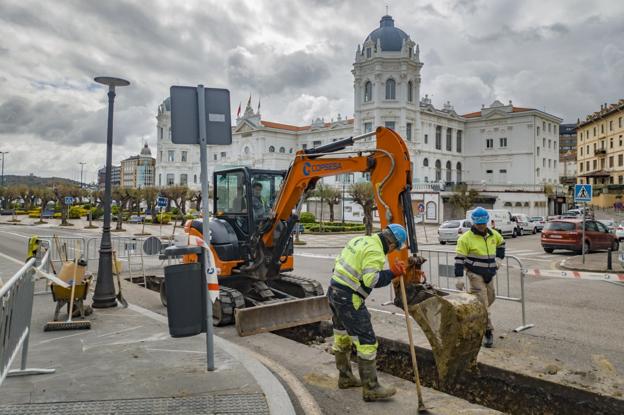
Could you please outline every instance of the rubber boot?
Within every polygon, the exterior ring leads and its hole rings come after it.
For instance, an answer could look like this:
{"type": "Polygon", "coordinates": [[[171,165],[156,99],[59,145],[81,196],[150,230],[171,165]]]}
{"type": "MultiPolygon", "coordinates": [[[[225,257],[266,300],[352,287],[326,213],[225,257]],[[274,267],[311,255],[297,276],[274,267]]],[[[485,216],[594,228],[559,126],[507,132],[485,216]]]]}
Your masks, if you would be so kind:
{"type": "Polygon", "coordinates": [[[339,372],[338,387],[341,389],[345,389],[354,387],[358,387],[362,386],[360,381],[353,373],[351,367],[349,356],[351,352],[344,352],[334,351],[335,358],[336,362],[336,367],[339,372]]]}
{"type": "Polygon", "coordinates": [[[358,357],[358,367],[363,389],[363,400],[367,402],[377,401],[386,399],[392,396],[396,393],[396,389],[393,387],[385,387],[379,384],[377,376],[376,364],[376,360],[366,360],[358,357]]]}
{"type": "Polygon", "coordinates": [[[492,330],[488,329],[485,331],[484,342],[484,346],[487,348],[491,348],[493,345],[493,335],[492,330]]]}

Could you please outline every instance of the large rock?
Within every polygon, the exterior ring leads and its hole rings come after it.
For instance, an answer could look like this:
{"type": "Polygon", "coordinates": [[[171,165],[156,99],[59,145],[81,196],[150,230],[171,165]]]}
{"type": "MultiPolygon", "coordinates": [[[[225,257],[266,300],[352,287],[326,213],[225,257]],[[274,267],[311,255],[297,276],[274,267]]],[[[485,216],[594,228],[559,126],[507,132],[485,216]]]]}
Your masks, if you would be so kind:
{"type": "Polygon", "coordinates": [[[487,310],[478,300],[476,296],[466,293],[454,293],[444,296],[433,296],[417,304],[408,305],[408,311],[420,326],[431,344],[432,350],[436,363],[439,379],[441,385],[451,383],[456,376],[464,370],[474,368],[486,328],[487,322],[487,310]]]}

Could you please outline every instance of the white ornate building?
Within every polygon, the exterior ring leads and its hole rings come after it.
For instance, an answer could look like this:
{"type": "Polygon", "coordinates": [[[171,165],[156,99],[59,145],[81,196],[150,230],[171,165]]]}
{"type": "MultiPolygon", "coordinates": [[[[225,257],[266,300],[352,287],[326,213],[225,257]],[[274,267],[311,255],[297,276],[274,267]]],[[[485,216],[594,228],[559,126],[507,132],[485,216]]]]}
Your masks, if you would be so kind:
{"type": "MultiPolygon", "coordinates": [[[[448,100],[441,109],[435,108],[427,95],[421,98],[421,69],[424,63],[420,59],[419,46],[403,31],[395,26],[391,16],[382,16],[379,28],[373,30],[357,48],[352,73],[354,77],[354,119],[338,118],[329,122],[319,119],[307,126],[295,126],[262,120],[259,111],[254,112],[249,102],[243,114],[233,127],[233,142],[231,146],[210,146],[208,155],[211,168],[242,165],[271,169],[287,169],[295,150],[319,145],[371,130],[380,125],[395,129],[404,137],[410,150],[414,171],[414,189],[424,193],[414,196],[418,200],[433,199],[425,194],[436,192],[436,216],[429,215],[429,221],[437,223],[443,216],[444,190],[448,184],[462,182],[479,187],[482,192],[493,192],[490,205],[497,208],[509,207],[509,202],[523,199],[510,210],[533,214],[546,214],[547,199],[541,187],[546,183],[556,185],[558,181],[558,143],[560,118],[536,109],[517,107],[497,101],[479,111],[459,115],[448,100]],[[513,195],[496,193],[513,191],[513,195]],[[518,191],[527,193],[524,197],[518,191]]],[[[198,146],[173,145],[170,139],[169,98],[158,109],[157,185],[188,183],[189,187],[199,188],[199,162],[198,146]]],[[[345,180],[358,180],[360,176],[356,175],[345,180]]]]}

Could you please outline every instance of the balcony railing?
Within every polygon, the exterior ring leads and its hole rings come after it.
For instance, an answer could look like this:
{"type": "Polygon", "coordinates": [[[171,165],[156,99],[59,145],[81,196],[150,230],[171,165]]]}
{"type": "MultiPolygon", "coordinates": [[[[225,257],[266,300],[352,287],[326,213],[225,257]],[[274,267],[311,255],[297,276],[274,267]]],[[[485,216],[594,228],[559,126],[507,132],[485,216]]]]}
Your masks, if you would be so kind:
{"type": "Polygon", "coordinates": [[[606,149],[600,148],[595,150],[595,155],[598,156],[606,156],[606,149]]]}

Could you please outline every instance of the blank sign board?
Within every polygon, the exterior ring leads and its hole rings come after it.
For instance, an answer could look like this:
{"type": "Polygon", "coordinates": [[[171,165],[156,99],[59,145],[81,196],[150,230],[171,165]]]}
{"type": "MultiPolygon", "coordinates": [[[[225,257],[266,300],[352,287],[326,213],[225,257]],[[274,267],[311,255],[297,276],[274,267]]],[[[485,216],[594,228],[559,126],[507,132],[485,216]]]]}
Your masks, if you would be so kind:
{"type": "MultiPolygon", "coordinates": [[[[199,144],[199,117],[197,87],[173,86],[170,88],[171,110],[171,126],[172,142],[178,144],[199,144]]],[[[205,115],[207,138],[207,144],[220,145],[228,145],[232,143],[231,126],[230,101],[229,89],[204,88],[205,115]]]]}

